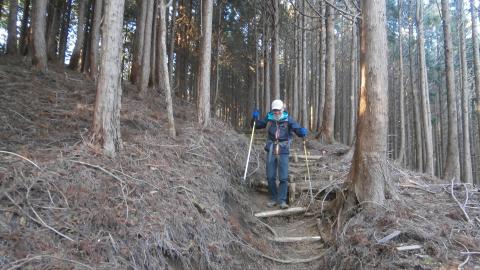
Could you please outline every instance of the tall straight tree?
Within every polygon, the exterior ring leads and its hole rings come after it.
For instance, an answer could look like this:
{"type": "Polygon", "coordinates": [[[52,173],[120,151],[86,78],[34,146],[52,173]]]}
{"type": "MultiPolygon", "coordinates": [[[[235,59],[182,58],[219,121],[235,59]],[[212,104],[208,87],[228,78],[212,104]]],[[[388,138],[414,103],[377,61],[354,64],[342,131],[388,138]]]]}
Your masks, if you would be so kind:
{"type": "Polygon", "coordinates": [[[272,52],[273,79],[273,91],[272,91],[274,99],[280,99],[280,81],[279,56],[279,13],[280,15],[279,8],[279,0],[271,0],[273,7],[273,20],[272,52]]]}
{"type": "Polygon", "coordinates": [[[100,40],[100,30],[102,14],[103,0],[93,0],[94,2],[93,18],[90,37],[91,39],[91,46],[89,54],[90,61],[90,68],[89,72],[90,78],[96,80],[98,72],[98,52],[100,40]]]}
{"type": "Polygon", "coordinates": [[[47,72],[47,58],[46,39],[45,35],[46,31],[46,20],[47,4],[47,0],[34,0],[33,3],[32,26],[33,38],[33,48],[32,63],[34,68],[42,72],[47,72]]]}
{"type": "Polygon", "coordinates": [[[386,7],[385,0],[362,0],[361,52],[361,85],[356,136],[357,137],[354,155],[350,172],[350,178],[354,187],[356,198],[360,202],[371,202],[382,205],[385,199],[386,186],[389,180],[389,175],[386,162],[387,158],[387,141],[388,119],[387,97],[388,87],[387,44],[386,21],[386,7]]]}
{"type": "Polygon", "coordinates": [[[152,23],[153,19],[153,14],[154,12],[153,7],[154,1],[147,1],[147,11],[145,21],[145,26],[142,54],[142,60],[139,72],[139,80],[137,83],[137,87],[141,97],[146,96],[150,76],[151,68],[150,62],[151,60],[152,35],[153,25],[152,23]]]}
{"type": "Polygon", "coordinates": [[[211,50],[212,26],[213,0],[202,0],[202,36],[200,44],[201,47],[200,52],[200,60],[198,86],[197,119],[201,126],[205,127],[209,124],[210,118],[210,84],[211,62],[211,50]]]}
{"type": "Polygon", "coordinates": [[[170,81],[171,76],[169,76],[168,71],[169,71],[167,63],[168,57],[167,58],[166,37],[166,23],[167,25],[166,18],[167,17],[166,10],[166,5],[165,0],[159,0],[158,7],[158,22],[159,32],[157,36],[157,46],[158,50],[157,55],[160,65],[157,69],[159,82],[159,87],[161,91],[164,91],[167,105],[168,127],[169,133],[171,137],[175,137],[176,135],[173,112],[173,104],[171,92],[170,81]]]}
{"type": "Polygon", "coordinates": [[[415,151],[411,153],[415,153],[416,166],[415,166],[418,170],[423,171],[423,151],[421,131],[421,123],[418,92],[416,86],[415,82],[416,82],[414,68],[415,63],[414,58],[414,38],[413,27],[414,21],[413,16],[415,9],[415,7],[412,0],[409,0],[409,9],[410,15],[409,22],[409,57],[410,89],[413,97],[413,101],[415,130],[415,144],[414,142],[415,151]]]}
{"type": "Polygon", "coordinates": [[[88,0],[78,1],[78,15],[77,34],[77,38],[70,60],[69,64],[69,68],[73,70],[80,70],[80,61],[82,57],[82,51],[84,48],[85,31],[86,21],[87,4],[88,0]]]}
{"type": "MultiPolygon", "coordinates": [[[[474,0],[470,0],[470,9],[472,25],[472,38],[474,66],[474,76],[475,95],[477,98],[477,102],[475,110],[476,114],[477,130],[477,134],[480,134],[480,99],[479,101],[480,95],[480,48],[478,38],[479,38],[478,21],[474,0]]],[[[477,184],[479,180],[477,177],[477,184]]],[[[476,140],[471,140],[474,141],[476,140]]]]}
{"type": "Polygon", "coordinates": [[[124,6],[124,0],[110,0],[105,2],[105,11],[103,28],[102,49],[102,54],[100,66],[100,72],[97,85],[97,94],[95,104],[92,135],[92,141],[100,146],[107,156],[114,157],[122,147],[120,128],[120,115],[122,90],[121,85],[121,64],[122,38],[122,30],[124,6]]]}
{"type": "Polygon", "coordinates": [[[28,25],[30,20],[30,0],[25,0],[24,3],[23,15],[21,24],[20,33],[20,39],[19,46],[20,52],[22,55],[26,55],[28,51],[29,41],[29,36],[31,36],[28,31],[29,27],[28,25]]]}
{"type": "Polygon", "coordinates": [[[472,166],[470,147],[470,138],[469,113],[468,106],[469,101],[467,71],[467,58],[466,54],[465,31],[464,11],[463,0],[458,0],[457,5],[457,17],[458,21],[460,50],[461,70],[461,76],[462,114],[463,140],[463,156],[462,161],[463,167],[462,178],[462,182],[473,183],[472,166]]]}
{"type": "Polygon", "coordinates": [[[324,104],[322,126],[320,130],[320,138],[326,143],[334,143],[334,130],[335,108],[335,44],[334,21],[334,9],[331,5],[327,4],[326,11],[326,60],[325,67],[326,65],[325,76],[325,100],[324,104]]]}
{"type": "Polygon", "coordinates": [[[145,24],[147,11],[147,7],[148,3],[147,0],[137,0],[137,6],[139,6],[139,11],[137,8],[137,12],[135,34],[133,48],[133,56],[131,72],[130,77],[130,81],[135,85],[140,79],[140,69],[142,64],[143,56],[143,49],[145,30],[145,24]]]}
{"type": "MultiPolygon", "coordinates": [[[[320,22],[319,29],[320,27],[319,42],[319,96],[318,107],[316,112],[317,116],[317,131],[320,131],[323,119],[323,111],[325,99],[325,41],[326,37],[325,24],[325,19],[320,17],[320,22]]],[[[320,14],[324,17],[325,15],[325,3],[321,0],[319,4],[320,6],[320,14]]]]}
{"type": "Polygon", "coordinates": [[[358,74],[356,68],[358,64],[357,59],[357,24],[355,19],[351,24],[351,28],[352,36],[351,41],[350,64],[350,115],[349,117],[350,121],[348,139],[348,144],[353,146],[355,134],[355,117],[356,109],[355,111],[356,106],[355,101],[356,100],[355,95],[357,88],[356,80],[357,78],[356,74],[358,74]]]}
{"type": "Polygon", "coordinates": [[[460,173],[458,141],[457,117],[455,85],[453,55],[453,49],[451,31],[450,26],[451,22],[449,4],[449,0],[442,0],[441,3],[444,40],[444,51],[445,57],[446,79],[448,112],[448,132],[447,155],[444,173],[444,178],[449,181],[453,178],[460,181],[460,173]]]}
{"type": "Polygon", "coordinates": [[[10,0],[9,8],[8,23],[7,49],[7,54],[13,55],[17,54],[18,50],[17,49],[17,22],[18,4],[18,0],[10,0]]]}
{"type": "MultiPolygon", "coordinates": [[[[301,107],[299,107],[300,111],[301,119],[301,126],[309,127],[308,119],[307,102],[307,82],[308,84],[307,77],[308,79],[307,72],[307,32],[308,24],[307,17],[303,15],[302,17],[302,46],[301,53],[302,57],[301,64],[302,62],[301,69],[301,74],[302,74],[301,78],[302,86],[300,96],[301,94],[300,103],[301,107]]],[[[302,7],[303,13],[304,15],[306,11],[305,4],[305,0],[302,0],[302,7]]]]}
{"type": "Polygon", "coordinates": [[[428,84],[427,73],[427,69],[425,55],[424,28],[423,30],[423,1],[419,1],[417,4],[417,33],[419,64],[419,82],[422,112],[422,128],[424,136],[423,140],[424,144],[424,155],[425,163],[424,170],[427,174],[434,175],[433,141],[430,108],[428,84]]]}
{"type": "Polygon", "coordinates": [[[405,124],[405,103],[404,99],[405,95],[404,90],[404,76],[403,53],[403,43],[402,24],[403,0],[398,0],[398,29],[399,41],[398,39],[399,47],[399,95],[400,123],[399,122],[400,128],[400,143],[399,150],[397,158],[397,162],[400,164],[404,164],[405,152],[405,138],[406,134],[405,129],[406,131],[405,124]]]}

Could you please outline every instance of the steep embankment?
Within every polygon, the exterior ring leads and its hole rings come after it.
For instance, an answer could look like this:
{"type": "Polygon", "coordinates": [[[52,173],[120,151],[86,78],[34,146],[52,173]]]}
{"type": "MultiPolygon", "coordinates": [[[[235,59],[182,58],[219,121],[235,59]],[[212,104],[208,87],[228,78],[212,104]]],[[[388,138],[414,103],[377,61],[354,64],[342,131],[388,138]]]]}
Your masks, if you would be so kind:
{"type": "Polygon", "coordinates": [[[231,206],[245,201],[243,193],[236,190],[247,149],[247,140],[216,120],[206,130],[195,127],[193,104],[176,102],[175,117],[179,133],[176,139],[169,138],[165,126],[167,122],[163,96],[153,92],[147,99],[139,100],[132,85],[124,85],[121,119],[123,146],[123,152],[115,159],[106,158],[88,141],[95,94],[94,84],[80,74],[52,66],[47,74],[34,73],[21,61],[4,57],[0,62],[0,151],[0,206],[0,268],[84,268],[107,269],[218,268],[242,268],[244,262],[255,268],[260,268],[243,244],[240,234],[233,229],[241,223],[241,214],[230,215],[231,206]]]}

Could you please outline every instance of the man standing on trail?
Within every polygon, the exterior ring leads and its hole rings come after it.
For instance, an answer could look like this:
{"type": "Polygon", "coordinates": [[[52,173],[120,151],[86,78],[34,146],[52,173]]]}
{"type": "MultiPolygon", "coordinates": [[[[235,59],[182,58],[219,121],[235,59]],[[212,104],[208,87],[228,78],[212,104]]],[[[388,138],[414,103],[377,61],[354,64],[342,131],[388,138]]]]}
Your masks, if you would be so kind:
{"type": "Polygon", "coordinates": [[[267,206],[272,207],[279,204],[281,209],[289,208],[286,202],[287,197],[288,183],[289,150],[294,131],[297,136],[304,138],[307,136],[307,129],[302,127],[292,118],[288,114],[284,109],[284,103],[280,100],[274,100],[271,105],[272,111],[268,113],[263,120],[259,120],[260,112],[256,109],[252,115],[255,124],[255,128],[260,129],[266,128],[268,134],[267,141],[265,145],[265,149],[267,153],[266,164],[266,172],[268,184],[268,188],[271,198],[270,202],[267,203],[267,206]],[[277,172],[278,170],[279,186],[278,193],[276,184],[277,172]]]}

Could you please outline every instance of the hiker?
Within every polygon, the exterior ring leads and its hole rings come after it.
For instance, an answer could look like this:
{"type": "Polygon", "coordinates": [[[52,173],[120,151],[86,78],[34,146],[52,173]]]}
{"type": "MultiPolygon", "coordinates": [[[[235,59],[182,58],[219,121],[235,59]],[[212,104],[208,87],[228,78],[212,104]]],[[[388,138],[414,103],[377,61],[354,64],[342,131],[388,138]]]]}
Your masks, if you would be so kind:
{"type": "Polygon", "coordinates": [[[281,209],[285,209],[289,207],[286,201],[287,197],[288,183],[289,150],[294,131],[297,136],[304,138],[307,136],[307,129],[300,126],[284,109],[284,103],[280,100],[274,100],[271,105],[271,110],[263,120],[259,120],[260,113],[257,109],[252,113],[253,121],[255,121],[255,128],[260,129],[267,128],[268,136],[265,146],[265,151],[267,152],[266,165],[266,171],[269,191],[271,199],[267,204],[270,208],[279,204],[281,209]],[[278,193],[276,183],[277,173],[278,169],[279,185],[278,193]]]}

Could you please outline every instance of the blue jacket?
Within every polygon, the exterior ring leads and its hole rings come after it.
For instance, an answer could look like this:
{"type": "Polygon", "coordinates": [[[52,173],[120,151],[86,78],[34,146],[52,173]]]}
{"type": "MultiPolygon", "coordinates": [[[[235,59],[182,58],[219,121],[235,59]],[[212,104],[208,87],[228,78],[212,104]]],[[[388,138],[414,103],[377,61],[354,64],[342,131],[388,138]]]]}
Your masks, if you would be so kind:
{"type": "Polygon", "coordinates": [[[281,118],[277,121],[274,117],[273,112],[269,112],[263,120],[257,120],[254,128],[260,129],[267,128],[268,135],[267,140],[265,147],[265,151],[272,151],[272,154],[289,154],[289,149],[291,141],[293,137],[293,132],[299,136],[299,131],[301,127],[293,118],[288,115],[288,112],[283,112],[281,118]]]}

